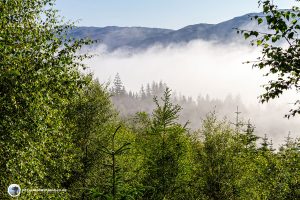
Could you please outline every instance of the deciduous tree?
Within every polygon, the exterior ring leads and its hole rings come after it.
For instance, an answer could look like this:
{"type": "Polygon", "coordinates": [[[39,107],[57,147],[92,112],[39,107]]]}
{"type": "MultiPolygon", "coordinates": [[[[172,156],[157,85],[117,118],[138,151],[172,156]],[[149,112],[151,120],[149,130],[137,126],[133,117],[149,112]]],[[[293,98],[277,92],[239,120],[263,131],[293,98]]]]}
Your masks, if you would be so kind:
{"type": "MultiPolygon", "coordinates": [[[[261,47],[262,56],[258,58],[258,60],[254,62],[253,66],[258,68],[267,70],[266,76],[271,77],[268,83],[264,85],[265,92],[260,96],[261,102],[267,102],[272,99],[280,97],[285,91],[292,89],[296,90],[298,92],[300,88],[300,70],[299,66],[300,60],[300,40],[298,36],[300,29],[299,19],[300,15],[300,8],[295,6],[290,9],[284,10],[280,9],[270,0],[259,0],[259,4],[263,10],[262,16],[258,15],[251,17],[257,21],[257,23],[267,25],[267,32],[262,32],[255,30],[237,30],[242,32],[245,38],[252,38],[251,44],[261,47]]],[[[295,107],[285,116],[289,117],[300,113],[300,100],[298,100],[294,103],[295,107]]]]}
{"type": "MultiPolygon", "coordinates": [[[[23,188],[51,188],[58,189],[62,188],[61,182],[70,176],[70,170],[74,161],[72,137],[64,123],[66,108],[70,101],[86,83],[79,70],[84,66],[79,62],[89,56],[77,54],[77,52],[83,44],[90,43],[83,40],[75,41],[70,38],[66,39],[65,35],[72,25],[64,23],[60,20],[55,9],[53,10],[54,0],[2,0],[0,4],[0,65],[1,69],[0,76],[0,166],[0,187],[5,188],[12,183],[18,183],[23,188]]],[[[24,193],[20,195],[27,199],[41,198],[41,193],[24,193]]],[[[8,199],[8,195],[4,189],[0,191],[0,199],[8,199]]],[[[54,195],[64,195],[57,198],[67,198],[67,192],[54,195]]]]}

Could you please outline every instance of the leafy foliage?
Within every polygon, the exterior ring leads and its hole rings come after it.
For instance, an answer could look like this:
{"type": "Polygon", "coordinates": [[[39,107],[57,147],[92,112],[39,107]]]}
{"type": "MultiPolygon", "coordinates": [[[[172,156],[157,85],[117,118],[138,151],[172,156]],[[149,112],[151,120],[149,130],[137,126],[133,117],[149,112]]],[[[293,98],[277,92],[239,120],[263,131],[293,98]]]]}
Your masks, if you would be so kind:
{"type": "MultiPolygon", "coordinates": [[[[256,15],[252,17],[257,21],[258,25],[263,23],[267,24],[268,30],[267,32],[240,30],[244,35],[245,39],[254,38],[251,43],[261,47],[262,49],[262,56],[258,58],[257,62],[252,65],[260,69],[267,69],[265,76],[268,76],[272,79],[264,86],[265,92],[260,97],[262,103],[278,97],[282,95],[284,91],[294,89],[298,92],[300,88],[299,83],[300,72],[299,69],[299,57],[300,41],[298,37],[300,26],[299,22],[300,12],[300,8],[295,6],[291,9],[287,10],[281,10],[269,0],[260,0],[259,3],[263,9],[263,16],[256,15]]],[[[290,110],[290,113],[286,115],[287,117],[294,116],[300,113],[300,106],[299,108],[300,101],[296,101],[294,104],[296,107],[290,110]]]]}
{"type": "MultiPolygon", "coordinates": [[[[77,41],[64,37],[71,25],[62,23],[56,15],[56,11],[52,8],[54,0],[19,0],[9,1],[0,1],[0,65],[2,69],[0,73],[0,187],[5,188],[12,183],[20,184],[22,189],[67,189],[67,192],[47,193],[23,191],[19,199],[189,199],[300,199],[299,185],[300,175],[299,139],[293,139],[288,136],[285,143],[278,151],[274,150],[267,137],[263,138],[260,146],[252,124],[248,123],[245,132],[242,127],[234,128],[227,120],[219,121],[213,113],[204,118],[202,129],[193,133],[177,121],[181,107],[171,102],[171,91],[161,83],[141,89],[141,98],[148,99],[154,91],[163,94],[162,99],[154,98],[155,107],[151,115],[144,112],[137,113],[133,119],[121,119],[113,108],[107,88],[96,81],[89,75],[79,73],[83,66],[80,61],[90,56],[77,53],[81,46],[90,42],[77,41]]],[[[272,37],[262,38],[258,45],[263,45],[265,56],[261,61],[262,68],[269,66],[273,74],[279,73],[281,78],[287,76],[287,82],[270,82],[271,87],[267,89],[269,96],[262,96],[267,100],[285,89],[277,84],[298,85],[296,66],[297,62],[298,40],[294,37],[297,24],[286,26],[289,21],[293,24],[298,9],[294,8],[293,12],[279,11],[268,1],[261,1],[266,13],[272,13],[267,18],[270,27],[276,30],[272,37]],[[275,45],[269,45],[268,41],[276,42],[285,38],[289,45],[287,50],[275,45]],[[286,56],[290,55],[292,60],[289,66],[286,56]]],[[[125,92],[119,77],[116,77],[114,95],[122,96],[125,92]]],[[[0,199],[10,199],[3,188],[0,192],[0,199]]],[[[262,33],[251,32],[244,35],[258,37],[262,33]]],[[[263,18],[257,17],[258,23],[263,23],[263,18]]]]}
{"type": "Polygon", "coordinates": [[[71,177],[70,177],[64,181],[64,186],[70,190],[73,198],[81,198],[83,199],[88,198],[89,188],[94,187],[93,179],[92,178],[95,169],[99,165],[99,161],[106,158],[100,147],[104,146],[106,147],[109,140],[109,136],[108,134],[111,130],[116,118],[116,112],[113,110],[112,105],[109,99],[109,95],[104,86],[99,84],[97,81],[93,81],[87,86],[83,87],[79,95],[71,101],[68,107],[67,118],[69,130],[72,134],[73,143],[75,146],[72,151],[77,155],[75,157],[77,162],[73,165],[72,170],[71,177]]]}
{"type": "MultiPolygon", "coordinates": [[[[76,41],[64,38],[66,31],[73,26],[60,22],[55,10],[52,8],[54,1],[50,0],[16,0],[14,1],[0,1],[0,64],[1,68],[0,81],[0,103],[1,109],[0,120],[0,150],[1,158],[0,187],[5,189],[9,183],[18,182],[22,188],[61,188],[63,180],[70,176],[70,170],[74,161],[74,155],[70,153],[73,148],[72,137],[68,132],[68,127],[64,125],[66,107],[72,98],[77,95],[81,87],[87,83],[82,77],[79,71],[83,66],[80,61],[89,56],[75,53],[81,46],[90,42],[84,40],[76,41]]],[[[40,194],[33,195],[24,193],[24,198],[31,199],[38,198],[40,194]]],[[[1,189],[0,199],[5,199],[9,196],[1,189]]],[[[59,198],[67,198],[66,194],[59,198]]]]}

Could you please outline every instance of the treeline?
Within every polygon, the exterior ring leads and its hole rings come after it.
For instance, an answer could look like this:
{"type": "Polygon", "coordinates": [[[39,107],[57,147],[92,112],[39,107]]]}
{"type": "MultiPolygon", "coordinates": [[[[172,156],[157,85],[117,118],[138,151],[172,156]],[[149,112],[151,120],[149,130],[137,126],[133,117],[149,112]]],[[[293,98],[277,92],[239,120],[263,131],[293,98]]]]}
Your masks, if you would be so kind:
{"type": "MultiPolygon", "coordinates": [[[[179,121],[182,125],[189,121],[188,127],[194,130],[198,129],[202,121],[209,112],[213,111],[217,111],[218,115],[223,116],[230,114],[234,117],[238,105],[240,111],[245,115],[249,114],[249,111],[241,100],[239,96],[233,97],[232,95],[228,95],[224,100],[210,98],[210,95],[203,96],[199,95],[197,99],[195,100],[190,97],[187,97],[183,95],[172,92],[172,97],[171,99],[172,103],[180,105],[183,108],[179,117],[179,121]]],[[[141,111],[151,114],[156,104],[152,101],[154,97],[162,97],[167,87],[168,87],[166,83],[161,82],[153,82],[150,84],[142,85],[139,92],[134,92],[126,90],[125,86],[122,82],[120,75],[117,73],[113,81],[110,85],[109,90],[112,96],[111,97],[112,102],[119,112],[120,116],[125,118],[134,114],[141,111]]],[[[235,121],[235,118],[230,119],[235,121]]]]}
{"type": "MultiPolygon", "coordinates": [[[[283,143],[284,137],[288,137],[289,134],[296,137],[300,130],[298,122],[299,118],[290,119],[288,120],[283,118],[284,115],[289,107],[283,104],[268,104],[263,108],[257,104],[250,105],[245,104],[239,96],[228,95],[223,99],[212,98],[208,95],[200,95],[195,99],[172,91],[172,103],[180,105],[182,108],[179,118],[179,123],[182,124],[189,122],[187,127],[193,130],[197,130],[202,125],[202,121],[208,113],[214,111],[220,118],[225,117],[232,123],[236,123],[236,118],[237,106],[241,123],[247,124],[250,119],[251,123],[255,124],[256,130],[256,134],[262,137],[266,134],[271,137],[276,147],[277,147],[283,143]]],[[[144,85],[143,84],[138,92],[133,92],[127,89],[123,83],[119,74],[117,74],[112,82],[109,86],[109,90],[112,96],[111,97],[112,102],[119,112],[120,116],[125,119],[133,115],[137,112],[143,111],[151,114],[155,106],[153,99],[156,96],[160,98],[168,86],[161,81],[144,85]]]]}

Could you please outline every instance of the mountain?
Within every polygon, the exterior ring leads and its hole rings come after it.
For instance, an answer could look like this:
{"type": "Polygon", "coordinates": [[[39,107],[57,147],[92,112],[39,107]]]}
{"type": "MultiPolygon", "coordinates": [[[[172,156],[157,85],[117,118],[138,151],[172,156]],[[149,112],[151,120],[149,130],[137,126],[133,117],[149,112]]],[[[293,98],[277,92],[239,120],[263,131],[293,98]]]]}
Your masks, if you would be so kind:
{"type": "Polygon", "coordinates": [[[76,38],[88,38],[94,40],[98,40],[100,44],[106,45],[108,51],[112,51],[120,48],[135,49],[142,49],[157,45],[167,46],[172,44],[185,43],[199,39],[207,41],[212,41],[224,44],[232,42],[242,42],[244,41],[242,36],[236,33],[235,28],[247,29],[252,30],[257,24],[255,20],[250,21],[250,16],[256,15],[256,13],[251,13],[242,16],[233,18],[233,19],[216,24],[205,24],[203,23],[187,26],[178,30],[156,28],[136,27],[119,27],[115,26],[101,27],[77,27],[69,32],[69,36],[76,38]]]}
{"type": "Polygon", "coordinates": [[[84,38],[88,38],[94,40],[98,40],[100,44],[103,44],[107,46],[109,50],[113,50],[122,47],[136,47],[145,40],[162,36],[171,32],[174,30],[154,28],[136,27],[125,27],[109,26],[104,28],[94,27],[78,27],[70,31],[70,36],[79,39],[84,38]]]}

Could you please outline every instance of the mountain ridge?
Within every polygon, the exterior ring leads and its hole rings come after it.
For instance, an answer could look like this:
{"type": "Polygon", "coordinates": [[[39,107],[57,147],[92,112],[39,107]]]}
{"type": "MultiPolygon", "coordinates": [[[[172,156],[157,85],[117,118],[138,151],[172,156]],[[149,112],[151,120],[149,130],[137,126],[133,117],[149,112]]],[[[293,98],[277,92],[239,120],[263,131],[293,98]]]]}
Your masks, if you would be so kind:
{"type": "Polygon", "coordinates": [[[260,13],[249,13],[216,24],[200,23],[186,26],[177,30],[160,28],[152,28],[139,26],[127,27],[112,26],[100,27],[89,26],[87,27],[77,27],[69,32],[69,36],[78,39],[87,38],[100,41],[98,44],[106,46],[108,51],[113,51],[121,48],[132,49],[144,49],[156,45],[167,46],[173,44],[178,44],[187,43],[196,40],[212,41],[216,43],[220,43],[225,44],[233,42],[245,42],[242,36],[236,33],[235,28],[244,28],[251,27],[251,29],[257,25],[256,20],[250,20],[251,16],[257,15],[260,13]]]}

